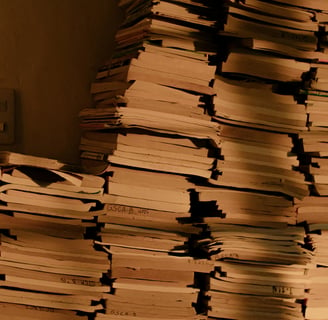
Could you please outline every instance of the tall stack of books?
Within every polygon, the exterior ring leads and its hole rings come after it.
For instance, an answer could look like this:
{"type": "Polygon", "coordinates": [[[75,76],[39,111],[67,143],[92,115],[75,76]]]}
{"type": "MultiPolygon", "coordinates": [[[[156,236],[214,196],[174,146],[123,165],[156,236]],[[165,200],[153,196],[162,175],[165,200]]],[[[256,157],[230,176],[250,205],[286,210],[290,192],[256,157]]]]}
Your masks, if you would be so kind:
{"type": "MultiPolygon", "coordinates": [[[[256,266],[248,267],[253,258],[256,264],[269,264],[262,270],[268,270],[271,276],[266,273],[266,279],[275,279],[276,285],[272,284],[271,297],[281,298],[278,308],[271,307],[274,312],[270,315],[270,308],[242,308],[238,315],[233,310],[224,317],[236,319],[245,319],[257,313],[266,318],[298,319],[303,317],[301,311],[305,314],[306,319],[317,319],[324,309],[319,309],[325,303],[317,297],[323,294],[319,282],[323,273],[321,253],[322,238],[316,233],[324,233],[326,220],[323,208],[326,202],[325,195],[324,168],[320,177],[319,161],[323,165],[325,133],[324,102],[325,80],[326,60],[324,23],[327,10],[327,5],[321,1],[315,3],[307,1],[226,1],[227,18],[222,20],[221,41],[228,46],[219,68],[221,77],[217,89],[217,105],[214,119],[219,122],[250,129],[260,137],[257,142],[270,144],[272,153],[276,147],[284,145],[282,138],[289,139],[290,146],[288,158],[297,160],[293,163],[286,161],[284,169],[279,165],[280,161],[274,160],[265,167],[272,173],[285,175],[282,181],[289,187],[278,186],[276,191],[284,193],[291,202],[290,207],[294,213],[294,217],[288,221],[289,226],[285,228],[271,226],[271,230],[241,228],[244,237],[252,239],[253,244],[256,237],[247,234],[262,232],[267,235],[258,237],[256,255],[242,256],[240,247],[234,248],[235,239],[241,239],[238,227],[221,227],[221,233],[227,232],[227,238],[214,232],[215,237],[208,245],[209,251],[224,259],[225,252],[236,267],[233,272],[237,273],[229,280],[229,272],[225,273],[224,266],[220,268],[213,284],[217,291],[217,280],[227,281],[229,286],[223,283],[222,290],[234,293],[233,282],[241,278],[240,283],[253,284],[247,288],[248,293],[255,292],[256,279],[252,276],[245,281],[237,267],[236,260],[247,264],[249,273],[256,272],[256,266]],[[276,231],[283,240],[283,248],[270,249],[277,239],[273,235],[276,231]],[[301,302],[300,306],[284,304],[290,299],[295,302],[301,302]],[[291,276],[288,279],[284,276],[287,266],[291,276]],[[275,268],[270,267],[270,259],[274,260],[275,268]],[[272,254],[259,256],[267,250],[272,254]],[[279,268],[279,278],[273,278],[279,268]],[[289,236],[284,238],[285,231],[289,236]],[[279,252],[279,257],[273,257],[279,252]]],[[[262,292],[258,290],[260,296],[266,296],[265,289],[266,282],[262,282],[262,292]]],[[[250,161],[243,158],[243,148],[240,148],[239,161],[250,161]]],[[[229,160],[230,155],[221,150],[225,159],[229,160]]],[[[234,307],[239,300],[233,299],[234,307]]],[[[260,191],[266,189],[253,186],[260,191]]],[[[221,137],[223,147],[225,137],[221,137]]],[[[262,176],[260,167],[257,172],[262,176]]],[[[219,317],[220,309],[215,313],[219,317]]],[[[242,250],[243,255],[249,251],[242,250]]]]}
{"type": "Polygon", "coordinates": [[[97,314],[97,319],[111,319],[116,316],[143,318],[178,319],[198,319],[203,317],[202,282],[214,268],[214,262],[194,254],[194,244],[204,231],[204,223],[196,224],[191,212],[191,197],[196,181],[216,180],[217,170],[216,164],[220,146],[219,127],[217,123],[212,122],[208,113],[214,93],[211,85],[215,77],[216,66],[209,63],[209,56],[216,53],[215,36],[215,20],[211,20],[210,10],[205,4],[188,2],[163,1],[153,4],[149,1],[138,1],[138,10],[134,1],[121,5],[126,17],[116,37],[117,47],[111,59],[99,71],[97,79],[90,88],[95,100],[96,108],[86,108],[81,111],[80,116],[83,131],[80,144],[82,164],[90,172],[102,173],[106,178],[106,193],[103,198],[106,214],[98,219],[100,228],[98,244],[108,251],[111,262],[111,275],[113,282],[113,291],[106,296],[106,310],[104,314],[97,314]]]}
{"type": "Polygon", "coordinates": [[[1,286],[0,291],[1,319],[88,319],[104,308],[102,303],[103,294],[111,290],[107,282],[110,265],[105,252],[95,251],[93,238],[96,231],[96,217],[103,213],[101,202],[103,191],[104,179],[100,177],[69,171],[69,167],[55,160],[7,152],[0,152],[1,171],[0,178],[0,187],[1,255],[0,260],[1,286]]]}

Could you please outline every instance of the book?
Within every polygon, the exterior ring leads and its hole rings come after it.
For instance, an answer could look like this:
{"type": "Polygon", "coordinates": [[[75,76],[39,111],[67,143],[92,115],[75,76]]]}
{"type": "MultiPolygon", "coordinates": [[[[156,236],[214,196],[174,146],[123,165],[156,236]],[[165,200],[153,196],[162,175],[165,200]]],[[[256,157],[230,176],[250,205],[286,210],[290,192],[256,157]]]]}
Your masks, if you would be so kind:
{"type": "Polygon", "coordinates": [[[285,59],[276,57],[272,57],[262,54],[255,54],[252,52],[231,52],[226,61],[222,63],[222,73],[225,74],[229,73],[232,74],[240,74],[267,80],[287,82],[288,81],[301,81],[301,77],[304,72],[308,72],[310,69],[309,63],[297,61],[293,59],[285,59]]]}
{"type": "Polygon", "coordinates": [[[265,14],[258,14],[251,10],[247,11],[231,6],[228,13],[226,22],[223,29],[224,33],[231,35],[234,35],[245,38],[254,38],[262,40],[271,41],[287,45],[294,44],[291,46],[302,50],[311,51],[316,51],[317,39],[314,32],[318,30],[318,25],[312,21],[304,22],[297,22],[290,19],[288,20],[270,16],[265,14]],[[255,32],[261,27],[261,33],[255,32]]]}
{"type": "Polygon", "coordinates": [[[35,156],[19,153],[17,153],[9,151],[0,151],[0,164],[1,166],[8,165],[28,165],[32,166],[43,167],[56,170],[65,168],[65,164],[55,159],[52,159],[43,157],[35,156]]]}
{"type": "Polygon", "coordinates": [[[32,305],[15,303],[9,303],[1,302],[0,307],[3,319],[7,320],[12,319],[16,320],[21,319],[23,313],[24,314],[24,318],[30,320],[35,319],[39,320],[43,319],[50,320],[55,320],[59,317],[63,320],[86,320],[88,315],[79,315],[78,312],[71,310],[63,310],[55,308],[44,307],[36,305],[32,305]]]}
{"type": "Polygon", "coordinates": [[[101,194],[104,183],[104,179],[100,177],[89,175],[83,173],[69,172],[54,170],[49,170],[45,168],[28,166],[16,166],[14,167],[2,167],[0,179],[4,182],[8,183],[42,187],[78,192],[92,193],[96,194],[97,193],[101,194]]]}
{"type": "Polygon", "coordinates": [[[102,310],[103,308],[100,304],[96,305],[92,305],[92,297],[84,296],[86,297],[78,296],[62,296],[54,294],[44,293],[31,292],[27,292],[4,289],[0,289],[0,302],[12,303],[28,305],[38,307],[51,308],[76,311],[76,310],[89,313],[93,313],[97,310],[102,310]]]}

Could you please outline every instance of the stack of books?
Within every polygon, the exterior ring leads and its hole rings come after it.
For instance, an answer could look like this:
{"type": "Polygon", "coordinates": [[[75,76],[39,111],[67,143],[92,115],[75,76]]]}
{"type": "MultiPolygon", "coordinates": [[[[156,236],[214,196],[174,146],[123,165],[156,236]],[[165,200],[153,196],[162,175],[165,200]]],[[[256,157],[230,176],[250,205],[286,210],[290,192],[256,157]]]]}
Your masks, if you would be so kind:
{"type": "Polygon", "coordinates": [[[199,250],[204,252],[203,256],[214,261],[215,265],[215,272],[210,275],[207,291],[203,294],[208,297],[208,318],[223,319],[248,319],[252,317],[259,317],[271,319],[303,319],[302,311],[307,297],[306,291],[311,287],[308,272],[313,262],[313,253],[306,240],[306,231],[302,225],[296,226],[296,214],[293,200],[282,196],[260,192],[222,188],[213,188],[197,187],[198,192],[194,205],[194,210],[198,212],[198,217],[202,216],[202,222],[207,225],[208,235],[198,240],[199,250]]]}
{"type": "Polygon", "coordinates": [[[222,23],[223,29],[219,32],[225,37],[232,37],[229,56],[227,60],[222,66],[222,72],[247,74],[248,76],[279,81],[300,81],[302,74],[310,71],[311,66],[310,62],[317,59],[323,59],[326,55],[321,52],[316,52],[321,42],[318,35],[321,26],[320,21],[316,20],[317,14],[322,14],[322,10],[326,10],[325,4],[302,5],[299,1],[290,2],[286,1],[269,1],[271,2],[253,1],[227,1],[227,17],[222,23]]]}
{"type": "Polygon", "coordinates": [[[294,302],[300,299],[304,299],[304,289],[307,288],[307,276],[304,275],[304,269],[297,266],[277,266],[274,262],[272,265],[268,264],[263,265],[259,264],[240,263],[224,261],[216,264],[218,268],[210,281],[210,288],[209,292],[210,296],[208,315],[212,318],[219,319],[249,319],[254,318],[277,319],[303,319],[302,312],[302,304],[294,302]]]}
{"type": "Polygon", "coordinates": [[[304,310],[307,319],[320,319],[324,291],[322,278],[326,275],[327,260],[324,254],[326,230],[325,151],[324,94],[314,95],[314,90],[325,92],[326,76],[324,42],[321,38],[326,8],[320,2],[315,9],[305,0],[262,1],[258,0],[212,2],[175,0],[151,1],[120,0],[118,4],[126,17],[116,35],[116,50],[110,59],[102,65],[91,88],[96,107],[81,109],[81,162],[88,175],[51,159],[29,157],[11,153],[0,153],[1,177],[0,193],[2,286],[0,304],[6,319],[18,319],[23,311],[26,319],[195,319],[303,319],[304,310]]]}
{"type": "Polygon", "coordinates": [[[292,133],[306,130],[308,122],[306,108],[305,104],[298,104],[293,95],[280,94],[273,91],[273,85],[269,83],[249,81],[241,81],[237,79],[220,76],[218,75],[215,80],[215,84],[216,96],[214,101],[215,115],[218,120],[233,124],[262,129],[273,132],[292,133]]]}
{"type": "MultiPolygon", "coordinates": [[[[272,296],[288,297],[302,303],[306,319],[324,319],[324,309],[319,309],[326,303],[318,297],[323,295],[319,282],[325,271],[324,257],[320,248],[323,244],[326,225],[325,209],[326,205],[325,156],[326,132],[325,128],[326,80],[325,24],[327,11],[327,5],[321,1],[314,3],[307,1],[245,1],[241,2],[227,1],[227,18],[222,21],[221,35],[228,47],[219,69],[221,78],[218,83],[214,120],[231,125],[246,127],[263,136],[262,140],[280,147],[281,135],[290,140],[289,156],[300,162],[288,166],[288,170],[293,172],[292,176],[280,167],[277,171],[285,176],[286,181],[291,179],[295,182],[285,192],[292,202],[291,207],[295,214],[288,222],[290,226],[286,229],[280,229],[280,236],[287,232],[290,237],[295,229],[299,231],[298,245],[285,238],[284,243],[285,254],[275,255],[280,249],[270,256],[280,267],[295,266],[301,271],[301,276],[295,279],[301,286],[296,291],[296,284],[282,284],[283,290],[278,292],[273,290],[272,296]],[[297,192],[291,192],[295,185],[297,192]],[[294,244],[290,248],[287,243],[294,244]]],[[[207,245],[213,246],[220,258],[226,260],[239,260],[242,255],[224,258],[224,248],[231,254],[229,237],[222,236],[207,245]]],[[[258,254],[246,256],[247,263],[252,263],[252,259],[269,263],[267,255],[257,257],[262,251],[270,250],[270,245],[260,245],[261,241],[271,239],[270,235],[274,228],[273,224],[270,231],[261,229],[267,235],[256,241],[258,254]]],[[[300,305],[297,313],[290,314],[290,307],[284,311],[280,310],[272,318],[301,319],[300,305]]],[[[242,319],[256,311],[247,309],[238,315],[225,316],[229,318],[242,319]]],[[[222,278],[230,276],[222,271],[217,278],[221,280],[234,281],[222,278]]],[[[275,167],[280,161],[274,161],[269,167],[275,167]]],[[[247,283],[257,284],[250,277],[247,283]]],[[[234,240],[234,228],[229,227],[234,240]]],[[[221,137],[223,148],[225,137],[221,137]]],[[[280,279],[284,279],[282,270],[280,279]]],[[[271,153],[275,149],[271,145],[271,153]]],[[[247,287],[250,291],[255,288],[247,287]]],[[[279,308],[283,306],[281,301],[279,308]]]]}
{"type": "Polygon", "coordinates": [[[327,245],[327,224],[316,225],[312,224],[309,233],[309,241],[312,246],[314,250],[315,255],[314,259],[312,266],[309,270],[308,274],[310,282],[310,287],[309,291],[307,295],[307,300],[305,314],[306,319],[312,320],[317,319],[327,319],[327,284],[328,274],[327,245]]]}
{"type": "Polygon", "coordinates": [[[117,0],[124,18],[115,38],[116,48],[109,60],[104,62],[91,86],[95,106],[82,109],[79,115],[83,131],[80,144],[81,162],[84,172],[55,160],[0,151],[1,278],[0,303],[3,319],[48,319],[129,320],[158,319],[162,320],[249,319],[326,319],[326,284],[328,261],[325,253],[328,224],[326,214],[328,189],[325,109],[327,101],[326,30],[328,6],[323,1],[287,0],[204,1],[200,0],[117,0]]]}
{"type": "Polygon", "coordinates": [[[207,314],[210,319],[248,319],[256,317],[270,319],[303,319],[304,307],[309,297],[308,292],[313,289],[309,269],[311,269],[314,258],[312,248],[308,248],[308,244],[306,240],[306,233],[303,226],[291,226],[285,227],[273,222],[267,224],[248,221],[225,221],[224,216],[219,222],[217,217],[216,222],[206,219],[210,231],[207,238],[201,239],[200,246],[215,264],[215,272],[210,275],[207,289],[203,295],[208,298],[207,307],[207,314]]]}
{"type": "Polygon", "coordinates": [[[21,319],[23,314],[25,319],[86,319],[105,307],[101,303],[103,294],[110,291],[110,284],[106,281],[110,267],[107,254],[95,249],[93,238],[97,229],[96,216],[103,214],[101,201],[104,182],[103,178],[67,170],[71,167],[51,159],[7,152],[0,152],[1,163],[0,186],[1,254],[0,261],[1,285],[0,292],[1,314],[3,319],[21,319]]]}
{"type": "MultiPolygon", "coordinates": [[[[208,147],[219,148],[218,125],[210,121],[209,115],[203,114],[208,105],[203,97],[212,97],[214,92],[210,85],[214,78],[216,67],[209,65],[207,52],[192,51],[186,48],[168,47],[157,41],[160,33],[156,27],[157,23],[172,29],[171,33],[179,33],[180,26],[172,23],[171,19],[166,20],[161,13],[167,7],[176,6],[169,2],[156,5],[150,10],[150,1],[143,1],[141,12],[147,12],[146,16],[134,16],[134,4],[125,4],[124,8],[126,17],[116,37],[117,48],[110,62],[101,67],[97,80],[92,84],[91,89],[97,108],[86,108],[81,111],[80,115],[83,132],[80,146],[81,154],[85,167],[89,166],[91,171],[99,166],[99,171],[106,170],[106,163],[91,161],[96,160],[122,165],[153,170],[195,175],[210,178],[214,159],[206,154],[208,147]],[[147,25],[148,33],[137,39],[129,35],[139,30],[139,25],[147,25]],[[120,37],[126,33],[129,41],[123,45],[120,41],[120,37]]],[[[205,32],[199,30],[197,24],[189,28],[196,34],[205,32]]],[[[176,39],[175,35],[166,34],[169,38],[176,39]]],[[[188,11],[180,4],[182,11],[188,11]]]]}
{"type": "Polygon", "coordinates": [[[217,157],[220,148],[219,125],[211,120],[209,113],[214,92],[211,85],[215,77],[216,65],[210,65],[210,56],[216,52],[215,37],[215,19],[211,20],[212,11],[203,3],[164,1],[159,2],[141,1],[137,5],[131,1],[121,5],[126,16],[116,37],[117,48],[109,62],[100,68],[97,79],[90,87],[97,107],[81,109],[80,117],[83,130],[80,147],[82,164],[86,171],[103,175],[106,179],[106,192],[103,197],[106,213],[98,218],[99,230],[97,244],[109,253],[111,264],[112,292],[105,297],[106,309],[104,314],[99,313],[96,319],[109,319],[120,316],[141,318],[182,319],[201,319],[203,315],[202,289],[203,281],[214,268],[214,262],[194,255],[194,242],[203,232],[204,225],[195,223],[191,210],[191,199],[195,181],[208,181],[217,175],[217,157]]]}
{"type": "MultiPolygon", "coordinates": [[[[106,296],[107,310],[97,315],[99,319],[123,316],[128,320],[132,317],[184,319],[201,315],[209,318],[246,319],[253,317],[301,319],[310,284],[307,274],[313,260],[313,249],[306,240],[308,231],[300,220],[301,205],[312,195],[312,183],[304,173],[305,166],[299,153],[300,138],[309,128],[308,105],[299,93],[313,83],[318,61],[324,61],[325,53],[317,50],[323,42],[318,36],[324,16],[324,7],[309,8],[307,3],[301,4],[288,1],[225,1],[217,3],[198,1],[147,1],[119,1],[125,17],[116,37],[117,48],[112,57],[100,69],[91,89],[95,102],[95,108],[85,108],[79,113],[83,130],[80,147],[82,163],[87,171],[106,177],[106,192],[103,198],[106,214],[98,218],[100,229],[97,242],[110,255],[113,291],[106,296]],[[127,307],[132,295],[138,297],[127,307]],[[139,298],[139,292],[151,302],[139,298]],[[257,304],[261,301],[266,302],[260,309],[257,304]],[[155,312],[149,305],[157,306],[155,312]]],[[[324,81],[324,67],[320,71],[324,81]]]]}
{"type": "Polygon", "coordinates": [[[321,136],[324,136],[324,132],[326,132],[327,123],[326,122],[326,112],[325,107],[327,103],[328,99],[327,94],[324,90],[301,90],[306,94],[303,95],[306,105],[306,111],[308,115],[308,125],[309,129],[313,132],[313,135],[319,135],[321,131],[321,136]]]}
{"type": "Polygon", "coordinates": [[[289,225],[295,225],[297,222],[295,211],[292,200],[278,195],[273,195],[251,191],[222,188],[218,188],[199,186],[196,189],[196,194],[195,199],[192,203],[192,211],[196,211],[200,220],[209,225],[224,223],[240,225],[249,225],[261,227],[275,226],[283,228],[289,225]]]}
{"type": "Polygon", "coordinates": [[[303,174],[299,172],[299,162],[297,158],[291,137],[284,134],[267,131],[260,131],[255,128],[247,127],[233,126],[221,123],[221,140],[220,157],[217,163],[217,170],[219,174],[216,178],[209,181],[214,185],[241,188],[259,191],[282,193],[289,196],[301,199],[309,193],[308,187],[308,183],[305,179],[303,174]]]}
{"type": "MultiPolygon", "coordinates": [[[[313,251],[314,256],[313,263],[309,271],[309,275],[310,283],[305,312],[306,319],[325,319],[327,302],[325,285],[327,276],[327,259],[325,251],[327,240],[327,233],[328,223],[326,211],[328,202],[327,175],[325,167],[327,157],[325,148],[326,140],[326,131],[323,123],[325,118],[322,118],[322,126],[309,126],[309,131],[299,134],[300,142],[300,157],[302,160],[302,169],[310,182],[310,195],[299,201],[295,201],[297,213],[297,222],[305,226],[309,244],[313,251]]],[[[312,115],[310,111],[309,115],[310,119],[312,115]]]]}

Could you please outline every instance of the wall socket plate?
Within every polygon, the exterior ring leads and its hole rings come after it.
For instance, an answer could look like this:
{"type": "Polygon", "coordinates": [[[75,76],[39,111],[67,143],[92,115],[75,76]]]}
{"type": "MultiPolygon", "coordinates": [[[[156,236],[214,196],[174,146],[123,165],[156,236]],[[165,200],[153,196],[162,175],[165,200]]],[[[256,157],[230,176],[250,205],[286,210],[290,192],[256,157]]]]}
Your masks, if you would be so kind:
{"type": "Polygon", "coordinates": [[[0,145],[5,144],[13,144],[15,140],[15,94],[14,89],[4,88],[0,88],[0,145]]]}

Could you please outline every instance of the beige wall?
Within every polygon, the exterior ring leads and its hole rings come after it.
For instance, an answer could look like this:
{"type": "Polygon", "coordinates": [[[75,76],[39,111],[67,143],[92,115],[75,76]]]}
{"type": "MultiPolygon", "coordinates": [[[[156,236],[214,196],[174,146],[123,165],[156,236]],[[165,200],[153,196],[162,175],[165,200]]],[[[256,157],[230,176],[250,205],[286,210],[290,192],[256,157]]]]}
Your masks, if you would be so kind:
{"type": "Polygon", "coordinates": [[[90,105],[91,99],[89,91],[90,83],[94,79],[97,68],[111,54],[113,47],[113,38],[121,18],[115,0],[0,0],[0,87],[13,88],[17,91],[16,107],[17,111],[16,130],[16,137],[14,145],[0,145],[0,150],[8,150],[42,156],[56,158],[63,161],[74,163],[78,163],[78,146],[80,134],[79,124],[77,115],[81,108],[90,105]]]}

